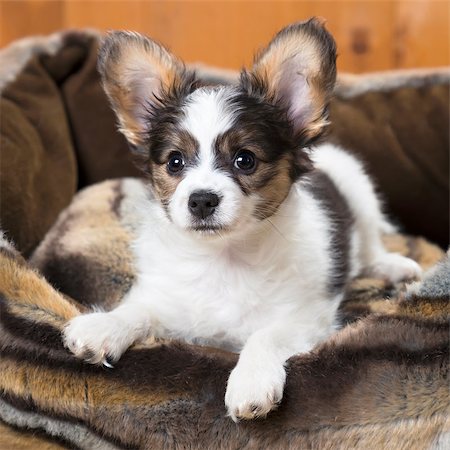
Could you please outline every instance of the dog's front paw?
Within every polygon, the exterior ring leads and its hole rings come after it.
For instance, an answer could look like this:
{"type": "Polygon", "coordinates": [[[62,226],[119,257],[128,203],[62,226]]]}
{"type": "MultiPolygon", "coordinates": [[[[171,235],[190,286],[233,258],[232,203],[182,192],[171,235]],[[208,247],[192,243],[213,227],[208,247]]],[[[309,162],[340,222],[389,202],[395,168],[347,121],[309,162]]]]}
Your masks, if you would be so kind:
{"type": "Polygon", "coordinates": [[[111,362],[117,361],[130,344],[129,340],[129,331],[123,322],[118,318],[110,313],[92,313],[78,316],[71,320],[65,327],[63,331],[63,341],[65,346],[76,356],[93,364],[102,364],[108,367],[112,367],[111,362]]]}
{"type": "Polygon", "coordinates": [[[286,373],[282,364],[276,364],[269,366],[257,368],[238,363],[230,375],[228,382],[225,398],[225,404],[227,408],[229,416],[236,422],[242,419],[252,419],[262,417],[266,417],[269,412],[277,407],[282,398],[286,377],[286,373]]]}
{"type": "Polygon", "coordinates": [[[378,278],[385,279],[392,283],[396,283],[402,281],[408,281],[421,279],[422,273],[422,268],[413,260],[396,253],[385,253],[375,261],[369,269],[370,274],[378,278]]]}

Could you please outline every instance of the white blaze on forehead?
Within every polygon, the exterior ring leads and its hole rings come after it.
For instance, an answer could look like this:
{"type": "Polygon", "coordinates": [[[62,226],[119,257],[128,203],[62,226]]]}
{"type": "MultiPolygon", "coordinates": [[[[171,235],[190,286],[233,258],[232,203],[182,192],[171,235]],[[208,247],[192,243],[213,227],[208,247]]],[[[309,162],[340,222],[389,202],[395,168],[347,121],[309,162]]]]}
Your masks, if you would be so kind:
{"type": "Polygon", "coordinates": [[[214,167],[214,143],[217,137],[231,128],[236,120],[236,108],[231,108],[228,100],[235,95],[233,88],[226,87],[217,89],[200,89],[189,96],[184,111],[185,115],[180,125],[194,137],[199,143],[199,150],[198,161],[191,165],[187,166],[182,179],[178,185],[168,205],[171,221],[183,228],[189,228],[194,224],[192,215],[188,207],[188,201],[192,193],[203,190],[214,192],[220,197],[220,202],[215,211],[212,219],[217,226],[224,227],[231,226],[241,219],[243,209],[248,214],[252,209],[247,206],[246,201],[238,185],[227,172],[214,167]]]}
{"type": "Polygon", "coordinates": [[[189,96],[185,108],[185,117],[181,124],[199,143],[199,154],[200,164],[212,162],[213,158],[213,145],[217,136],[225,132],[233,125],[235,117],[229,107],[227,102],[233,95],[230,88],[212,89],[199,89],[189,96]]]}

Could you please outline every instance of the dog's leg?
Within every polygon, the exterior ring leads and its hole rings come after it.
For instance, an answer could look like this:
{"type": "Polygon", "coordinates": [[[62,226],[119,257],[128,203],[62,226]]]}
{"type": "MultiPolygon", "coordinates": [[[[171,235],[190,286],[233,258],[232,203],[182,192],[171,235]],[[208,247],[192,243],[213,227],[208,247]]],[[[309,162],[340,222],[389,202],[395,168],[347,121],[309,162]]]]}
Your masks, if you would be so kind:
{"type": "Polygon", "coordinates": [[[396,253],[388,252],[385,247],[382,241],[382,233],[395,233],[395,228],[385,219],[381,211],[379,203],[376,198],[371,186],[370,192],[367,193],[367,201],[364,203],[361,198],[355,202],[356,193],[349,197],[350,201],[360,205],[358,210],[354,205],[356,230],[359,235],[361,244],[360,251],[360,258],[362,265],[364,274],[386,280],[392,283],[396,283],[402,281],[413,280],[421,278],[422,272],[421,268],[414,260],[396,253]]]}
{"type": "Polygon", "coordinates": [[[373,259],[370,265],[366,268],[365,273],[376,278],[380,278],[388,281],[392,283],[396,283],[402,281],[408,281],[420,279],[422,275],[422,270],[418,264],[414,260],[396,253],[391,253],[384,250],[384,247],[373,259]]]}
{"type": "Polygon", "coordinates": [[[377,211],[368,211],[366,216],[358,219],[356,224],[361,237],[362,245],[361,254],[364,274],[386,280],[392,283],[420,279],[422,274],[422,269],[414,260],[396,253],[388,252],[384,246],[381,237],[382,232],[386,229],[386,222],[382,221],[371,221],[371,217],[381,217],[381,212],[377,211]]]}
{"type": "Polygon", "coordinates": [[[135,342],[148,336],[152,329],[151,314],[140,295],[143,294],[137,289],[134,294],[133,287],[130,292],[116,309],[109,312],[94,312],[78,316],[68,322],[63,331],[63,340],[66,347],[76,356],[94,364],[101,364],[108,366],[117,361],[129,346],[135,342]]]}
{"type": "Polygon", "coordinates": [[[269,412],[277,407],[282,398],[286,378],[285,363],[287,359],[295,354],[308,351],[313,347],[311,337],[310,330],[303,330],[299,332],[298,327],[293,322],[287,323],[285,322],[276,326],[259,330],[250,336],[241,353],[237,364],[230,375],[227,386],[225,401],[229,416],[236,422],[242,419],[251,419],[259,417],[265,417],[269,412]]]}
{"type": "Polygon", "coordinates": [[[395,232],[395,228],[387,221],[382,213],[381,205],[371,181],[360,162],[352,156],[334,145],[326,144],[317,148],[313,156],[316,166],[327,173],[347,200],[354,219],[355,233],[355,267],[366,274],[385,279],[393,283],[404,280],[420,278],[421,274],[421,268],[417,263],[409,258],[393,253],[389,253],[385,248],[381,240],[381,234],[395,232]]]}

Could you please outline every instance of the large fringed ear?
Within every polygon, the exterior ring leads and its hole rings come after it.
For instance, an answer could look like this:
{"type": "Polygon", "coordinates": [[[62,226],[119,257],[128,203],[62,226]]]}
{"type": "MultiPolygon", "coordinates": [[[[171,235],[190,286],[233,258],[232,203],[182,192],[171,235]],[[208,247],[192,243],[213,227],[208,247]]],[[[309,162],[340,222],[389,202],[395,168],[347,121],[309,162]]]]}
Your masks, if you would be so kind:
{"type": "Polygon", "coordinates": [[[119,31],[109,32],[100,47],[98,68],[102,78],[104,88],[110,100],[119,122],[119,128],[132,146],[137,147],[143,145],[150,131],[152,114],[166,94],[175,90],[182,85],[188,79],[192,81],[193,75],[187,73],[182,62],[170,53],[163,47],[145,36],[133,32],[119,31]]]}
{"type": "Polygon", "coordinates": [[[243,87],[249,94],[263,96],[269,101],[279,104],[287,109],[288,115],[294,128],[295,133],[307,143],[319,137],[327,124],[327,107],[334,87],[336,76],[336,46],[333,38],[324,27],[323,22],[315,17],[307,21],[293,24],[280,31],[269,44],[255,59],[254,65],[250,71],[243,71],[241,75],[241,83],[243,87]]]}

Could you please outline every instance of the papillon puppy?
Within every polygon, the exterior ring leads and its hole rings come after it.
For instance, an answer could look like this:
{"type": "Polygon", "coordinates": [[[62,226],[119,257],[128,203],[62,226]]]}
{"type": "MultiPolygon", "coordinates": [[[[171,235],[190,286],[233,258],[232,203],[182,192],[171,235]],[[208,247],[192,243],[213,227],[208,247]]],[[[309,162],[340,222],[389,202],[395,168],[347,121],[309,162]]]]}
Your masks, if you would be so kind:
{"type": "Polygon", "coordinates": [[[334,40],[317,18],[284,27],[255,59],[252,69],[242,71],[239,83],[225,86],[202,86],[192,72],[162,46],[138,33],[119,31],[109,33],[100,48],[99,67],[105,89],[118,118],[120,131],[125,135],[148,180],[148,191],[138,206],[141,218],[133,248],[137,273],[134,285],[114,310],[81,315],[68,322],[64,332],[64,343],[77,357],[111,366],[130,345],[150,335],[228,349],[241,353],[228,381],[224,403],[233,421],[265,416],[281,402],[286,377],[285,364],[290,356],[309,351],[335,329],[337,312],[348,280],[363,272],[395,282],[420,277],[420,268],[413,260],[385,251],[380,235],[391,228],[382,214],[374,189],[360,162],[332,144],[312,147],[327,126],[327,108],[336,78],[336,53],[334,40]]]}

